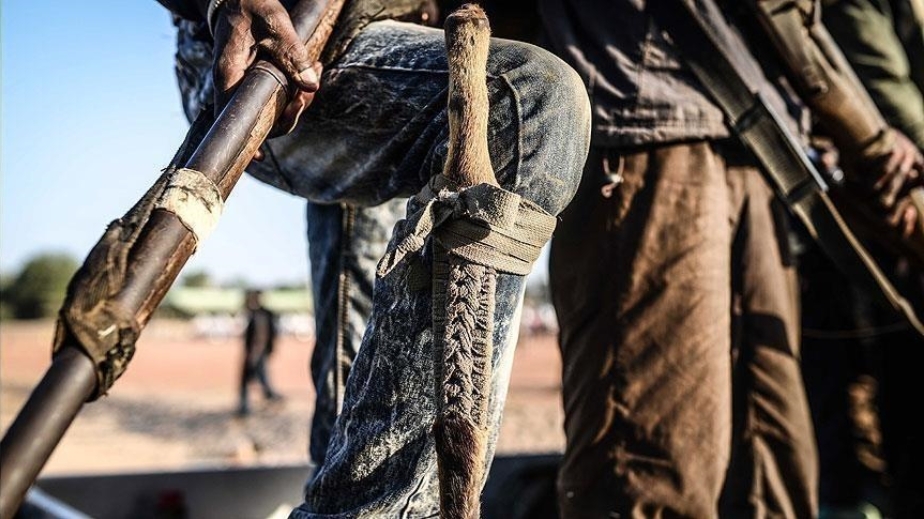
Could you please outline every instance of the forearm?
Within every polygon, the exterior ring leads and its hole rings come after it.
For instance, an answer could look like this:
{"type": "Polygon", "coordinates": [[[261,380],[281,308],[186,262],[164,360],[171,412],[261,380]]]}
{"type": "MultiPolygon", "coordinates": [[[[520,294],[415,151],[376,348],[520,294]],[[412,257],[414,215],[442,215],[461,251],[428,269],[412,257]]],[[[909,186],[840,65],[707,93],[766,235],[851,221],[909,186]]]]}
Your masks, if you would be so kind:
{"type": "Polygon", "coordinates": [[[829,0],[824,6],[822,19],[827,28],[887,121],[911,138],[919,148],[924,149],[924,93],[913,80],[909,57],[896,31],[893,19],[882,9],[877,9],[874,0],[829,0]]]}
{"type": "Polygon", "coordinates": [[[190,20],[205,21],[209,0],[156,0],[163,6],[173,13],[179,16],[190,20]]]}
{"type": "Polygon", "coordinates": [[[821,125],[844,154],[863,161],[889,149],[887,130],[889,126],[824,26],[812,20],[811,1],[800,2],[799,8],[776,0],[760,0],[757,12],[762,25],[790,71],[794,85],[821,125]]]}

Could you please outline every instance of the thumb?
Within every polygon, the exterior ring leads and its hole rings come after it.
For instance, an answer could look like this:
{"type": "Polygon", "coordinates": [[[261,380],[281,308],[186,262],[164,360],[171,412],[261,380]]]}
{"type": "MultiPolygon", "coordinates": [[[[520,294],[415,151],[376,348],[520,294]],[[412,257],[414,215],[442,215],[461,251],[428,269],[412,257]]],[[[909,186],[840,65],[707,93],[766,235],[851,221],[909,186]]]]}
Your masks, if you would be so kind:
{"type": "Polygon", "coordinates": [[[261,48],[267,51],[269,59],[277,66],[302,90],[314,93],[319,87],[319,77],[308,54],[305,44],[299,39],[288,13],[280,9],[281,12],[274,12],[267,15],[262,21],[266,36],[260,43],[261,48]]]}

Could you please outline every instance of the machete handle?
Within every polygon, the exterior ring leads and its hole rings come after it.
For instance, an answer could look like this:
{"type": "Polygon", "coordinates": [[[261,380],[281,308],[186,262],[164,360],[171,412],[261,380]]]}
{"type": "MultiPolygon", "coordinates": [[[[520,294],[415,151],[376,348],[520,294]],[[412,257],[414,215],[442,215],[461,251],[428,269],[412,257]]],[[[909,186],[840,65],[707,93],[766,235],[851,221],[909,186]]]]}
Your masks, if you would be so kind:
{"type": "Polygon", "coordinates": [[[474,4],[466,4],[449,15],[444,23],[449,76],[448,101],[449,137],[449,148],[443,174],[462,188],[485,183],[498,186],[491,164],[487,136],[489,105],[487,87],[487,60],[490,43],[490,26],[486,15],[482,8],[474,4]]]}

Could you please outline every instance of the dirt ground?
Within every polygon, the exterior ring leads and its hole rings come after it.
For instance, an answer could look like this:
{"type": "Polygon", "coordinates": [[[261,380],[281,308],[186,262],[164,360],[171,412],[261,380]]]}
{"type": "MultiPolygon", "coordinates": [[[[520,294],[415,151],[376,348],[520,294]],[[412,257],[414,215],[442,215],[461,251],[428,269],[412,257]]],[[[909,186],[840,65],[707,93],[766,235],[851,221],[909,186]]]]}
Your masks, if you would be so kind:
{"type": "MultiPolygon", "coordinates": [[[[138,344],[138,350],[126,374],[116,382],[109,395],[83,407],[43,469],[41,476],[244,466],[286,465],[306,462],[313,396],[307,367],[314,342],[284,335],[269,365],[270,378],[286,400],[270,404],[260,401],[256,388],[251,392],[256,403],[250,416],[238,419],[234,414],[241,349],[240,339],[197,339],[191,325],[182,322],[154,320],[146,327],[138,344]]],[[[498,454],[547,453],[560,452],[563,442],[559,373],[560,361],[554,335],[522,337],[517,349],[498,450],[498,454]]],[[[4,322],[0,323],[0,428],[4,434],[49,366],[54,322],[4,322]]]]}

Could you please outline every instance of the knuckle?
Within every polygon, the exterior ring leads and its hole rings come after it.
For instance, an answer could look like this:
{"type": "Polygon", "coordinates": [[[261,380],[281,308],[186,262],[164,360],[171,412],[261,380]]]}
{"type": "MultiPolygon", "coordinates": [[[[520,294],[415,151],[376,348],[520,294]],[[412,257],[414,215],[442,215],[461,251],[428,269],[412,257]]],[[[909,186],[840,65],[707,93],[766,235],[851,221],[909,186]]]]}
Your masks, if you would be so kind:
{"type": "Polygon", "coordinates": [[[265,30],[269,33],[275,35],[279,33],[282,22],[281,15],[276,12],[270,12],[265,14],[262,20],[265,30]]]}
{"type": "Polygon", "coordinates": [[[306,51],[303,45],[296,41],[288,41],[283,43],[282,48],[282,53],[286,58],[289,61],[296,65],[300,64],[305,58],[306,51]]]}
{"type": "Polygon", "coordinates": [[[217,73],[225,75],[229,72],[234,69],[236,64],[236,60],[232,58],[229,54],[223,52],[217,59],[215,63],[215,70],[217,73]]]}

